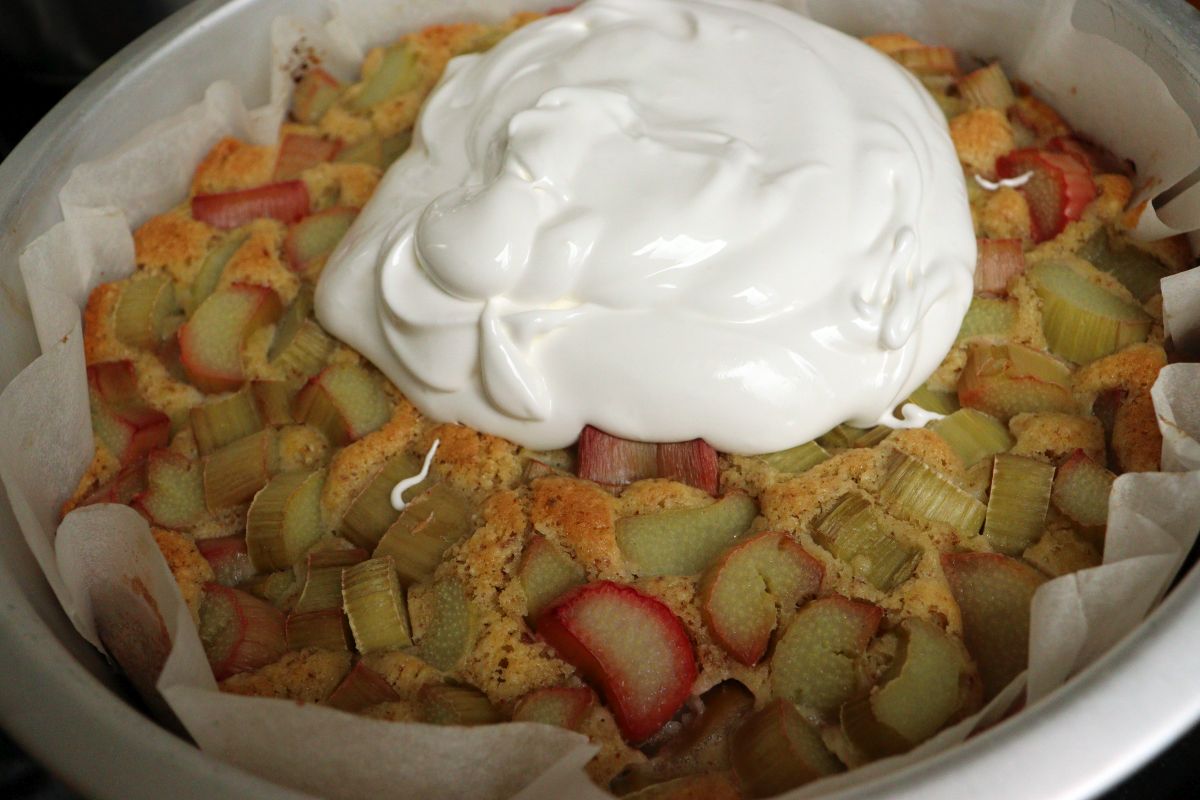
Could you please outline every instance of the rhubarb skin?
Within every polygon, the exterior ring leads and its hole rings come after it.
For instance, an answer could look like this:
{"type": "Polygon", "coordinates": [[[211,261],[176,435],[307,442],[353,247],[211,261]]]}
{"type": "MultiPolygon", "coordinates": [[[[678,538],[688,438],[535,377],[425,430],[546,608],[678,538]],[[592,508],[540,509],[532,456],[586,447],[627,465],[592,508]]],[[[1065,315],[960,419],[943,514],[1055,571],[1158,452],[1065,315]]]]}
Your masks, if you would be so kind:
{"type": "Polygon", "coordinates": [[[190,320],[179,329],[180,360],[191,383],[208,394],[238,389],[246,378],[242,362],[242,348],[249,335],[262,326],[274,323],[283,311],[278,295],[267,287],[245,284],[234,284],[213,293],[197,309],[190,320]]]}
{"type": "Polygon", "coordinates": [[[256,669],[278,660],[287,649],[283,613],[264,601],[245,592],[215,583],[205,584],[200,616],[200,635],[215,678],[219,681],[238,673],[256,669]]]}
{"type": "Polygon", "coordinates": [[[607,485],[623,485],[646,478],[656,477],[658,470],[657,445],[650,443],[637,442],[614,437],[590,425],[583,428],[578,441],[578,474],[580,478],[607,485]]]}
{"type": "Polygon", "coordinates": [[[337,153],[341,146],[340,142],[320,137],[294,133],[287,133],[280,144],[273,177],[274,181],[287,181],[297,178],[304,171],[325,162],[331,161],[337,153]]]}
{"type": "Polygon", "coordinates": [[[986,342],[973,342],[967,346],[967,357],[958,385],[958,395],[961,405],[983,411],[1005,423],[1017,413],[1043,411],[1076,413],[1078,409],[1070,387],[1071,377],[1069,368],[1049,354],[1017,344],[993,345],[986,342]]]}
{"type": "Polygon", "coordinates": [[[585,679],[599,687],[624,737],[632,743],[644,741],[663,727],[689,698],[698,673],[693,650],[681,621],[661,602],[645,595],[630,586],[604,581],[584,585],[564,595],[536,618],[535,627],[540,637],[554,648],[563,659],[574,666],[585,679]]]}
{"type": "Polygon", "coordinates": [[[123,466],[142,460],[149,452],[167,447],[171,422],[166,414],[138,403],[110,406],[93,395],[92,412],[93,427],[98,437],[123,466]]]}
{"type": "Polygon", "coordinates": [[[1017,239],[997,239],[979,238],[977,242],[977,257],[974,286],[977,292],[1002,296],[1007,295],[1008,280],[1025,272],[1026,264],[1021,241],[1017,239]]]}
{"type": "Polygon", "coordinates": [[[310,198],[305,182],[297,180],[291,180],[248,189],[214,194],[204,194],[193,196],[191,204],[192,214],[195,219],[222,230],[237,228],[261,218],[270,218],[286,223],[294,222],[307,214],[310,208],[310,198]]]}
{"type": "Polygon", "coordinates": [[[200,553],[209,563],[215,575],[216,582],[224,586],[234,587],[248,580],[257,574],[249,557],[244,536],[231,536],[196,540],[196,546],[200,553]]]}
{"type": "Polygon", "coordinates": [[[1080,219],[1085,208],[1094,198],[1097,191],[1087,164],[1072,154],[1032,149],[1012,151],[996,160],[996,171],[1001,179],[1015,178],[1027,172],[1033,173],[1029,180],[1018,189],[1025,197],[1029,206],[1034,242],[1044,242],[1057,236],[1069,222],[1080,219]]]}
{"type": "Polygon", "coordinates": [[[596,702],[591,689],[584,687],[552,687],[534,691],[524,696],[515,706],[512,719],[516,722],[531,722],[551,725],[571,730],[579,730],[585,718],[596,702]]]}
{"type": "Polygon", "coordinates": [[[304,124],[316,124],[330,107],[335,103],[342,90],[340,82],[325,70],[318,67],[310,69],[297,84],[293,95],[291,112],[294,119],[304,124]]]}
{"type": "Polygon", "coordinates": [[[656,456],[658,477],[674,480],[703,490],[714,496],[719,492],[719,479],[717,453],[711,445],[701,439],[686,442],[658,444],[656,456]]]}

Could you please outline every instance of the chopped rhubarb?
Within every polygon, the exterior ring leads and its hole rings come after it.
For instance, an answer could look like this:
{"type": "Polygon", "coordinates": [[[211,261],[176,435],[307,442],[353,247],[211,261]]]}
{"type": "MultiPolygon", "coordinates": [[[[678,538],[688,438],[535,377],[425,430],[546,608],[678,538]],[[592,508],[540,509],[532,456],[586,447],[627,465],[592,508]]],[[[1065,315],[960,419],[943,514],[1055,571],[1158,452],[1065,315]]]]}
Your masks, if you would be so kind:
{"type": "Polygon", "coordinates": [[[102,400],[95,391],[90,395],[93,431],[113,456],[124,466],[143,459],[150,451],[166,447],[169,438],[170,420],[164,413],[138,402],[128,402],[111,405],[102,400]]]}
{"type": "Polygon", "coordinates": [[[911,577],[921,556],[921,548],[900,543],[885,526],[878,510],[866,496],[854,490],[840,497],[829,511],[815,519],[812,524],[813,539],[849,567],[854,577],[865,581],[881,591],[889,592],[911,577]]]}
{"type": "Polygon", "coordinates": [[[907,69],[918,75],[944,74],[951,75],[957,75],[958,69],[955,54],[952,48],[944,46],[921,46],[902,49],[891,53],[891,57],[907,69]]]}
{"type": "Polygon", "coordinates": [[[189,321],[182,326],[179,332],[180,360],[191,382],[203,391],[210,393],[234,390],[246,380],[241,353],[246,339],[258,328],[275,322],[282,310],[278,295],[270,288],[248,284],[233,284],[210,295],[197,309],[189,321]]]}
{"type": "Polygon", "coordinates": [[[291,112],[294,119],[299,122],[309,124],[316,124],[325,113],[337,100],[342,88],[340,83],[323,68],[311,68],[297,84],[293,95],[291,112]]]}
{"type": "Polygon", "coordinates": [[[371,134],[345,147],[337,154],[335,161],[342,163],[353,163],[370,165],[382,169],[384,160],[383,141],[378,135],[371,134]]]}
{"type": "Polygon", "coordinates": [[[210,454],[203,459],[203,475],[205,502],[210,511],[240,504],[249,500],[266,485],[279,466],[278,439],[274,429],[265,429],[230,444],[210,454]]]}
{"type": "Polygon", "coordinates": [[[757,502],[741,492],[732,492],[714,503],[696,508],[675,508],[648,514],[621,518],[616,525],[616,540],[624,556],[631,561],[636,574],[642,577],[665,575],[687,575],[703,571],[719,553],[748,531],[758,512],[757,502]]]}
{"type": "Polygon", "coordinates": [[[358,209],[349,207],[334,207],[308,215],[290,227],[284,243],[284,249],[291,269],[304,276],[313,277],[319,273],[324,262],[340,241],[358,214],[358,209]]]}
{"type": "Polygon", "coordinates": [[[513,722],[532,722],[557,726],[571,730],[578,730],[587,714],[595,704],[594,694],[588,687],[552,687],[533,691],[521,698],[513,712],[513,722]]]}
{"type": "Polygon", "coordinates": [[[162,527],[183,530],[190,528],[206,514],[204,498],[201,465],[180,454],[167,450],[155,450],[147,458],[148,470],[147,475],[148,489],[136,499],[135,506],[155,524],[162,527]]]}
{"type": "Polygon", "coordinates": [[[976,296],[971,299],[969,307],[960,327],[955,343],[958,344],[972,338],[981,336],[1002,337],[1006,336],[1012,328],[1016,319],[1016,304],[1007,300],[996,298],[976,296]]]}
{"type": "Polygon", "coordinates": [[[422,687],[418,694],[418,701],[422,720],[432,724],[468,726],[490,724],[503,721],[503,717],[483,693],[472,687],[431,684],[422,687]]]}
{"type": "Polygon", "coordinates": [[[975,291],[998,295],[1006,295],[1009,280],[1025,271],[1026,263],[1020,239],[998,239],[978,238],[977,243],[977,258],[975,274],[975,291]]]}
{"type": "Polygon", "coordinates": [[[293,133],[288,133],[284,137],[280,145],[273,176],[274,181],[288,181],[296,178],[307,169],[332,160],[340,148],[340,142],[319,137],[293,133]]]}
{"type": "Polygon", "coordinates": [[[976,341],[967,345],[967,358],[958,384],[958,396],[961,404],[987,413],[1004,422],[1021,412],[1054,411],[1072,413],[1076,411],[1076,403],[1070,387],[1071,375],[1069,367],[1048,354],[1016,343],[997,345],[984,341],[976,341]]]}
{"type": "Polygon", "coordinates": [[[578,474],[580,478],[608,485],[623,485],[645,478],[657,477],[658,471],[657,445],[651,443],[635,442],[610,435],[590,425],[583,428],[578,441],[578,474]]]}
{"type": "MultiPolygon", "coordinates": [[[[400,514],[391,504],[391,494],[397,483],[417,474],[421,468],[421,462],[415,457],[402,451],[392,456],[378,468],[351,502],[338,526],[339,533],[350,542],[368,549],[376,546],[386,530],[396,521],[400,514]]],[[[405,500],[410,501],[433,482],[430,481],[405,493],[405,500]]]]}
{"type": "Polygon", "coordinates": [[[716,495],[718,491],[718,464],[716,450],[700,438],[687,442],[658,444],[657,449],[657,477],[673,480],[702,489],[712,495],[716,495]]]}
{"type": "Polygon", "coordinates": [[[100,399],[109,404],[120,404],[139,399],[136,372],[132,362],[127,359],[114,361],[100,362],[88,365],[86,370],[89,389],[97,394],[100,399]]]}
{"type": "Polygon", "coordinates": [[[294,650],[313,648],[335,651],[351,651],[351,646],[348,625],[343,611],[340,607],[309,612],[294,612],[288,615],[285,625],[286,638],[289,649],[294,650]]]}
{"type": "Polygon", "coordinates": [[[199,455],[205,455],[260,430],[264,427],[257,405],[251,393],[244,389],[229,396],[192,407],[189,412],[189,419],[199,455]]]}
{"type": "Polygon", "coordinates": [[[758,711],[737,731],[730,744],[733,770],[752,797],[761,798],[772,797],[825,776],[845,770],[843,765],[827,748],[817,727],[808,721],[787,701],[775,700],[758,711]]]}
{"type": "Polygon", "coordinates": [[[164,337],[168,320],[179,311],[173,283],[169,276],[161,274],[136,277],[123,287],[114,312],[114,326],[118,340],[132,347],[147,350],[155,350],[164,337]]]}
{"type": "Polygon", "coordinates": [[[1052,497],[1055,506],[1074,521],[1085,528],[1103,528],[1107,524],[1109,499],[1115,475],[1093,460],[1082,450],[1076,450],[1058,469],[1053,481],[1052,497]]]}
{"type": "Polygon", "coordinates": [[[823,447],[814,441],[810,441],[785,450],[759,455],[758,458],[765,462],[772,468],[781,472],[792,474],[799,474],[829,459],[830,455],[823,447]]]}
{"type": "Polygon", "coordinates": [[[191,206],[193,218],[223,230],[233,229],[260,218],[271,218],[286,223],[295,222],[310,211],[310,198],[306,185],[300,180],[291,180],[248,189],[215,194],[197,195],[192,198],[191,206]]]}
{"type": "Polygon", "coordinates": [[[1042,301],[1042,325],[1049,348],[1054,354],[1079,364],[1085,364],[1118,351],[1128,345],[1145,341],[1149,333],[1153,320],[1140,306],[1091,281],[1085,272],[1088,265],[1070,260],[1044,260],[1029,270],[1029,279],[1042,301]]]}
{"type": "Polygon", "coordinates": [[[396,573],[403,584],[410,585],[430,579],[445,552],[472,531],[472,510],[468,499],[444,483],[436,483],[410,502],[392,525],[385,531],[374,552],[374,557],[389,556],[394,559],[396,573]]]}
{"type": "Polygon", "coordinates": [[[360,661],[347,675],[325,702],[325,705],[352,713],[379,703],[398,701],[400,697],[384,677],[360,661]]]}
{"type": "Polygon", "coordinates": [[[222,585],[231,587],[239,585],[257,574],[249,557],[244,536],[228,536],[208,539],[198,539],[195,544],[200,553],[209,563],[213,570],[216,582],[222,585]]]}
{"type": "Polygon", "coordinates": [[[391,403],[380,381],[363,367],[350,364],[339,364],[327,368],[310,380],[296,398],[295,417],[321,430],[333,446],[344,446],[381,427],[391,415],[391,403]]]}
{"type": "Polygon", "coordinates": [[[534,617],[548,605],[568,590],[584,582],[586,577],[584,570],[560,547],[539,534],[533,534],[524,549],[517,573],[525,592],[527,616],[534,617]]]}
{"type": "Polygon", "coordinates": [[[234,255],[248,239],[248,231],[240,231],[228,235],[209,251],[196,274],[186,298],[185,309],[189,315],[215,290],[226,267],[234,255]]]}
{"type": "Polygon", "coordinates": [[[268,359],[272,365],[278,368],[289,378],[306,380],[323,369],[336,346],[334,342],[311,316],[313,312],[311,291],[306,285],[282,315],[276,327],[273,340],[268,353],[268,359]]]}
{"type": "Polygon", "coordinates": [[[100,503],[106,503],[129,504],[140,494],[145,491],[147,484],[147,465],[145,460],[141,460],[122,469],[114,478],[98,487],[80,501],[78,506],[85,506],[100,503]]]}
{"type": "Polygon", "coordinates": [[[289,472],[275,476],[255,495],[248,512],[246,523],[246,542],[251,559],[257,570],[267,572],[292,567],[324,532],[320,510],[320,496],[325,480],[325,470],[289,472]]]}
{"type": "Polygon", "coordinates": [[[416,48],[406,42],[401,42],[385,49],[376,69],[366,77],[360,93],[350,99],[349,104],[354,111],[367,111],[373,106],[417,87],[423,75],[416,48]]]}
{"type": "Polygon", "coordinates": [[[342,587],[343,605],[359,652],[366,654],[377,651],[405,648],[412,644],[404,593],[399,583],[390,557],[369,559],[342,571],[342,587]]]}
{"type": "Polygon", "coordinates": [[[1027,173],[1033,174],[1020,189],[1029,206],[1034,240],[1040,242],[1053,238],[1062,231],[1068,222],[1080,219],[1084,209],[1095,197],[1095,185],[1087,165],[1073,155],[1034,149],[1012,151],[996,160],[997,175],[1002,178],[1014,178],[1027,173]]]}
{"type": "Polygon", "coordinates": [[[416,608],[418,601],[426,611],[425,624],[417,637],[418,653],[422,659],[438,669],[449,672],[455,669],[473,644],[475,633],[474,614],[463,587],[459,581],[451,578],[436,581],[432,586],[414,587],[410,595],[410,608],[416,608]]]}
{"type": "Polygon", "coordinates": [[[959,93],[971,108],[994,108],[1004,111],[1016,100],[1013,89],[1002,67],[994,62],[988,66],[975,70],[959,79],[958,84],[959,93]]]}
{"type": "Polygon", "coordinates": [[[586,679],[599,686],[626,740],[637,743],[649,738],[670,720],[691,694],[697,671],[692,645],[682,624],[666,605],[627,586],[606,581],[586,584],[563,596],[536,618],[536,632],[586,679]]]}
{"type": "Polygon", "coordinates": [[[214,583],[205,584],[200,613],[200,636],[215,678],[221,680],[238,673],[256,669],[276,661],[286,650],[283,613],[266,602],[242,591],[214,583]]]}

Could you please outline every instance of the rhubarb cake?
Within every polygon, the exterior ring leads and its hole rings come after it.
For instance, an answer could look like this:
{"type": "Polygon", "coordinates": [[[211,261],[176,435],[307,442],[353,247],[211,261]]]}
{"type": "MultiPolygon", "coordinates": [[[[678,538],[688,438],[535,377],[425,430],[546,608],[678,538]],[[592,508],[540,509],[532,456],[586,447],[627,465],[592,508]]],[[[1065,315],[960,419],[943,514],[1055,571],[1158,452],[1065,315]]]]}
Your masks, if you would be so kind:
{"type": "Polygon", "coordinates": [[[290,116],[274,146],[223,139],[196,168],[188,199],[135,231],[137,266],[131,277],[97,287],[86,304],[85,338],[96,456],[67,509],[94,503],[126,503],[145,516],[192,612],[221,691],[314,703],[379,719],[458,725],[527,721],[581,730],[600,746],[587,771],[596,782],[628,797],[762,797],[914,747],[991,699],[1026,666],[1030,596],[1045,579],[1100,563],[1110,487],[1116,474],[1158,469],[1160,441],[1149,389],[1166,361],[1159,278],[1190,266],[1191,254],[1182,239],[1143,243],[1130,238],[1133,167],[1079,133],[1001,67],[894,33],[865,39],[918,77],[944,111],[965,178],[979,249],[974,295],[952,351],[910,402],[939,418],[920,429],[838,427],[794,449],[752,456],[720,453],[702,441],[658,444],[628,441],[587,426],[572,448],[544,453],[422,414],[364,358],[326,333],[313,315],[312,291],[322,267],[391,162],[407,148],[418,112],[451,56],[484,50],[539,15],[521,14],[498,26],[436,26],[369,52],[356,83],[342,83],[316,64],[298,76],[290,116]]]}

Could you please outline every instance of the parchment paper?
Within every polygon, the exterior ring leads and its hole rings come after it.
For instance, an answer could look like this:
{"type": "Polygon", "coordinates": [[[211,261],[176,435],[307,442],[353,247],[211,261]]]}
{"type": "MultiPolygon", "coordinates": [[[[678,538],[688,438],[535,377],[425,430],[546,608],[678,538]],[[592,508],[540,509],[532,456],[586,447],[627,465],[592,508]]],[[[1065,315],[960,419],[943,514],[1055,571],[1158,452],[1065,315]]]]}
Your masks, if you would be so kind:
{"type": "MultiPolygon", "coordinates": [[[[79,312],[92,286],[129,274],[134,265],[131,228],[185,198],[193,167],[220,136],[233,135],[271,142],[289,97],[288,67],[298,41],[321,53],[324,65],[343,78],[351,77],[366,48],[427,24],[464,19],[499,20],[519,9],[544,10],[554,0],[410,0],[403,2],[331,0],[329,20],[281,18],[273,26],[272,103],[249,111],[231,83],[214,83],[201,102],[172,119],[160,121],[106,159],[79,166],[59,196],[64,220],[26,248],[20,261],[43,353],[0,394],[0,471],[19,524],[45,576],[82,637],[118,656],[143,658],[170,710],[205,751],[274,781],[327,797],[348,798],[384,793],[432,798],[607,797],[581,771],[595,749],[580,735],[541,725],[511,724],[465,729],[366,720],[327,708],[219,694],[185,604],[141,517],[124,506],[95,506],[75,511],[58,525],[58,511],[93,457],[79,312]],[[55,425],[45,425],[47,403],[55,404],[55,425]]],[[[826,796],[952,746],[1001,717],[1027,686],[1029,704],[1037,701],[1092,661],[1139,622],[1162,594],[1195,538],[1200,502],[1200,365],[1174,364],[1163,370],[1152,392],[1164,436],[1163,473],[1120,476],[1114,487],[1103,566],[1049,581],[1034,598],[1030,669],[980,713],[904,755],[799,789],[787,797],[826,796]]],[[[1139,164],[1143,200],[1170,188],[1200,166],[1200,136],[1155,74],[1129,51],[1071,26],[1072,0],[890,2],[787,0],[781,3],[855,34],[896,30],[1004,62],[1011,73],[1029,80],[1078,127],[1139,164]]],[[[1200,270],[1191,270],[1164,283],[1167,332],[1182,346],[1200,341],[1200,270]]],[[[1149,237],[1200,229],[1200,193],[1184,191],[1156,214],[1148,205],[1138,231],[1149,237]]]]}

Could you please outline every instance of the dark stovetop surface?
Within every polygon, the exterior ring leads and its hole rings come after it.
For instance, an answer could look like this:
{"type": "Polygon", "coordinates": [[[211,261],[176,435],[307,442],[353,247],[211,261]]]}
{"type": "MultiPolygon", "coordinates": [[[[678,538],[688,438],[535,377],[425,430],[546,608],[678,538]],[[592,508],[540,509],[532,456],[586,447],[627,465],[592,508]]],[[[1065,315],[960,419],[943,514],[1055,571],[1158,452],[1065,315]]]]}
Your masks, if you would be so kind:
{"type": "MultiPolygon", "coordinates": [[[[0,161],[26,133],[67,91],[121,46],[173,10],[185,4],[186,0],[114,0],[98,5],[80,0],[1,0],[0,5],[0,72],[16,77],[14,94],[0,118],[0,161]]],[[[1200,798],[1200,724],[1173,746],[1100,800],[1200,798]]],[[[54,778],[25,755],[18,745],[0,730],[0,797],[16,800],[80,800],[80,796],[54,778]]]]}

